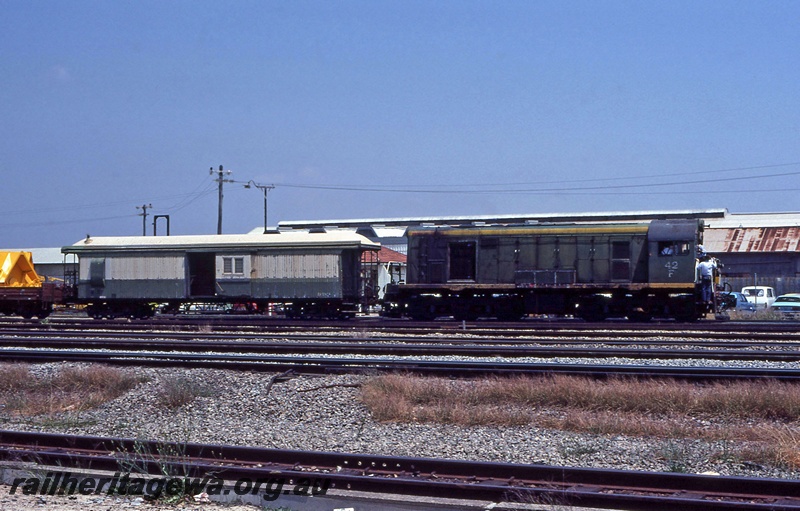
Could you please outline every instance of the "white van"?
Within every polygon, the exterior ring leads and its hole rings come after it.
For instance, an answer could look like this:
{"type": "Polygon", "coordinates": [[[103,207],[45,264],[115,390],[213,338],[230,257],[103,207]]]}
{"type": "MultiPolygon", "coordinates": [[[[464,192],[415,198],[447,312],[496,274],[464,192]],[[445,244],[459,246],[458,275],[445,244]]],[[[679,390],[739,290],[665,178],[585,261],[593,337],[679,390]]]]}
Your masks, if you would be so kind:
{"type": "Polygon", "coordinates": [[[761,286],[748,286],[742,288],[741,292],[747,297],[748,301],[755,304],[757,309],[765,309],[772,305],[776,298],[776,297],[773,287],[761,286]]]}

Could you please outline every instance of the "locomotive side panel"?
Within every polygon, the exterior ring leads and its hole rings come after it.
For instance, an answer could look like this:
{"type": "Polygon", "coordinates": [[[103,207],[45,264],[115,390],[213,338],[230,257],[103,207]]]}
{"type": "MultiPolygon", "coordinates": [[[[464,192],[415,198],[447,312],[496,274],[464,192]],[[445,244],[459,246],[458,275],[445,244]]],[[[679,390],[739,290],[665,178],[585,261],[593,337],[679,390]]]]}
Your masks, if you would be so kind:
{"type": "Polygon", "coordinates": [[[694,250],[701,227],[697,221],[653,221],[649,222],[613,224],[585,224],[452,227],[425,227],[408,230],[409,248],[408,254],[409,284],[398,289],[395,311],[404,311],[419,319],[429,319],[442,315],[451,315],[458,319],[485,317],[515,318],[527,314],[567,314],[597,320],[610,316],[626,316],[643,321],[655,315],[663,315],[692,320],[696,315],[694,288],[694,250]],[[654,249],[661,242],[660,235],[674,244],[683,237],[678,268],[670,276],[654,249]]]}

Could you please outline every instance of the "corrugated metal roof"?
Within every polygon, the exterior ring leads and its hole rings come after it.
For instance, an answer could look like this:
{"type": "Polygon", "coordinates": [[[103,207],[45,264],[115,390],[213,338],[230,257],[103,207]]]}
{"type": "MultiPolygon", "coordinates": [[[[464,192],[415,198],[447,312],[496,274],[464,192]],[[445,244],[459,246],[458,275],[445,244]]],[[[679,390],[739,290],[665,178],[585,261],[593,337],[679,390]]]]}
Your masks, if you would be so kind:
{"type": "Polygon", "coordinates": [[[724,218],[706,218],[706,224],[713,229],[752,228],[781,227],[800,227],[800,213],[794,212],[773,212],[771,213],[757,213],[735,214],[729,214],[724,218]]]}
{"type": "Polygon", "coordinates": [[[790,227],[744,228],[733,228],[727,229],[721,228],[705,229],[703,240],[706,251],[714,253],[749,252],[797,252],[800,245],[800,227],[788,226],[790,227]]]}
{"type": "Polygon", "coordinates": [[[301,246],[305,247],[322,246],[352,246],[377,249],[381,246],[367,238],[351,232],[336,231],[323,233],[289,232],[262,234],[213,235],[153,236],[121,237],[89,237],[74,244],[60,249],[64,253],[78,253],[100,249],[117,250],[177,249],[202,248],[225,249],[268,247],[272,248],[301,246]]]}

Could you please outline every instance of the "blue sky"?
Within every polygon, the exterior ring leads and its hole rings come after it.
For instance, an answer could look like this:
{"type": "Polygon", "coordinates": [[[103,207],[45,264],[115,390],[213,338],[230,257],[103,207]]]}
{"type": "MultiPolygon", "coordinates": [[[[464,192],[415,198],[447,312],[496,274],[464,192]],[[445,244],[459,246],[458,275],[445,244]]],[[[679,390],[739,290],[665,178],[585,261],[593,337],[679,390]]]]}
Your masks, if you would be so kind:
{"type": "Polygon", "coordinates": [[[0,234],[3,247],[61,246],[86,236],[142,234],[139,205],[152,204],[149,213],[170,215],[172,234],[215,234],[218,196],[209,167],[233,169],[224,190],[224,233],[245,233],[263,223],[263,194],[242,185],[249,180],[276,186],[269,194],[269,224],[284,220],[672,209],[727,208],[733,212],[796,211],[800,176],[800,2],[792,1],[339,1],[71,1],[1,0],[0,5],[0,234]]]}

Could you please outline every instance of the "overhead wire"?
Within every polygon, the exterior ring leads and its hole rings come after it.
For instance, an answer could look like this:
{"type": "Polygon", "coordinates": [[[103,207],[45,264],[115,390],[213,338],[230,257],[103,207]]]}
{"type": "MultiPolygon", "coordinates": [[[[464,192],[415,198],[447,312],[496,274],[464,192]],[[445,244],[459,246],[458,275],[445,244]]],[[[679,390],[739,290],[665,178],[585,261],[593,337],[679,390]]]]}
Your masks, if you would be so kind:
{"type": "MultiPolygon", "coordinates": [[[[483,190],[431,189],[386,188],[375,186],[364,187],[356,186],[322,185],[311,185],[280,183],[275,185],[287,188],[318,189],[322,190],[359,191],[393,193],[446,194],[538,194],[558,192],[571,193],[583,191],[597,191],[617,189],[646,188],[728,182],[800,175],[800,171],[752,176],[743,176],[735,177],[654,183],[592,186],[583,186],[563,188],[507,189],[483,190]]],[[[686,193],[683,191],[677,190],[669,193],[686,193]]]]}
{"type": "MultiPolygon", "coordinates": [[[[323,185],[288,183],[276,183],[276,186],[299,188],[324,189],[337,189],[353,191],[379,191],[384,190],[398,192],[424,192],[432,190],[442,194],[448,189],[508,186],[535,186],[557,184],[626,181],[694,175],[715,174],[768,169],[800,165],[800,162],[782,163],[701,171],[679,172],[654,174],[633,176],[573,179],[569,180],[549,180],[518,182],[454,184],[431,184],[419,186],[409,185],[372,185],[368,187],[347,184],[337,185],[323,185]]],[[[744,176],[749,179],[772,177],[769,175],[760,175],[756,176],[744,176]]],[[[737,178],[719,178],[712,181],[722,182],[728,179],[739,179],[737,178]]],[[[654,185],[664,185],[672,183],[657,183],[654,185]]],[[[649,184],[642,184],[636,186],[652,186],[649,184]]],[[[683,181],[675,184],[684,184],[688,182],[683,181]]]]}

